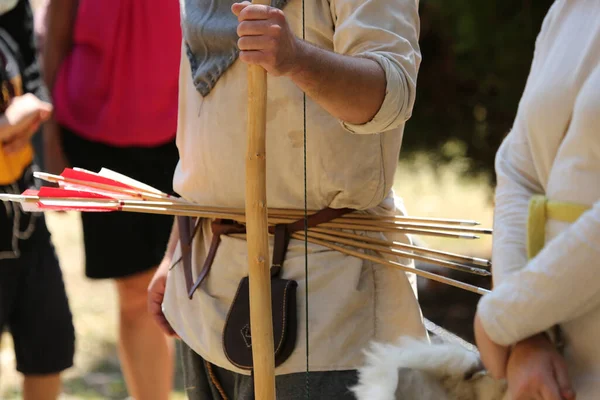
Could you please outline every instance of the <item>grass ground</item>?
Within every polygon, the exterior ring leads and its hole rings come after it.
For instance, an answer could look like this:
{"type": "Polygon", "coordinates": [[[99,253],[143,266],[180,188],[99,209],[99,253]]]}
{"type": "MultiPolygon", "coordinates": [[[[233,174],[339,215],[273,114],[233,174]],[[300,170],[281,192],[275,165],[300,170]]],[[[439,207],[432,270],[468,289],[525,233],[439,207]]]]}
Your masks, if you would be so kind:
{"type": "MultiPolygon", "coordinates": [[[[115,290],[111,282],[87,280],[83,274],[83,258],[81,228],[78,215],[74,213],[58,214],[47,214],[48,222],[62,267],[73,313],[77,336],[76,366],[65,374],[65,399],[125,399],[127,395],[117,356],[116,344],[117,319],[115,290]]],[[[484,183],[479,181],[464,181],[458,178],[458,164],[442,169],[436,172],[422,159],[409,164],[400,164],[395,185],[397,192],[402,195],[411,214],[423,216],[465,218],[479,220],[485,226],[491,226],[492,210],[488,192],[484,183]]],[[[10,337],[5,334],[2,338],[0,350],[1,377],[0,382],[0,399],[20,399],[19,389],[20,378],[14,371],[14,359],[10,337]]],[[[426,238],[428,244],[437,248],[446,249],[473,255],[489,256],[491,242],[487,239],[474,242],[446,239],[436,240],[426,238]]],[[[171,399],[184,399],[181,389],[181,374],[178,370],[176,386],[171,399]]],[[[468,315],[473,310],[467,309],[461,316],[468,315]]]]}

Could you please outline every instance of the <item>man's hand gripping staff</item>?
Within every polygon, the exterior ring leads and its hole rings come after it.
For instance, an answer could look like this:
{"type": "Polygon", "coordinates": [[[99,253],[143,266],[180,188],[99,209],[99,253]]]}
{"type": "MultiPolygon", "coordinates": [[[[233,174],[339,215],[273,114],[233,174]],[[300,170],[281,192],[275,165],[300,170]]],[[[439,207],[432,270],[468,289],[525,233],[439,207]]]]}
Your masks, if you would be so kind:
{"type": "Polygon", "coordinates": [[[283,11],[267,5],[255,4],[246,1],[241,3],[235,3],[232,7],[232,11],[238,18],[239,23],[237,31],[239,37],[238,44],[240,52],[239,56],[240,60],[246,63],[260,66],[270,74],[274,76],[288,76],[293,74],[298,64],[299,53],[302,49],[301,41],[294,35],[288,24],[283,11]]]}

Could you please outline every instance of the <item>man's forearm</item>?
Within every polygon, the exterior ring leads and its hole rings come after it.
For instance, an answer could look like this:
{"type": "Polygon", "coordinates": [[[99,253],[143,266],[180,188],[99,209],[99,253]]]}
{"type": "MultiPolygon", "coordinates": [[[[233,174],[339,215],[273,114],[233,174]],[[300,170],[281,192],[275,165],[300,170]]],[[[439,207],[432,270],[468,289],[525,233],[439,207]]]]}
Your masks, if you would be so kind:
{"type": "Polygon", "coordinates": [[[360,125],[370,122],[380,109],[385,98],[387,82],[385,71],[377,62],[369,59],[338,54],[311,45],[295,36],[287,21],[283,11],[273,7],[245,2],[232,4],[232,11],[237,17],[239,22],[237,30],[240,59],[244,62],[261,66],[273,76],[287,76],[303,91],[334,117],[354,125],[360,125]]]}
{"type": "Polygon", "coordinates": [[[78,0],[50,0],[46,16],[47,20],[47,25],[46,36],[43,54],[43,76],[51,96],[58,70],[63,61],[71,49],[73,32],[77,10],[78,0]]]}
{"type": "Polygon", "coordinates": [[[298,40],[298,56],[296,65],[289,75],[293,82],[311,98],[332,115],[340,120],[357,125],[369,122],[378,112],[384,100],[386,91],[386,78],[384,69],[376,62],[370,59],[342,55],[316,47],[303,41],[298,40]]]}

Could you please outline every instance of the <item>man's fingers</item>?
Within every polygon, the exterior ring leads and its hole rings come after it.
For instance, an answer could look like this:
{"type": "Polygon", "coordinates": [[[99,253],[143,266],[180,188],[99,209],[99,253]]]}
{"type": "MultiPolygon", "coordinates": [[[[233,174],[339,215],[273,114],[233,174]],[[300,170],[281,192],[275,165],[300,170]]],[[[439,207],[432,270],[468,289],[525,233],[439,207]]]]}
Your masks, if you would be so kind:
{"type": "Polygon", "coordinates": [[[264,35],[269,34],[276,35],[278,30],[280,31],[282,29],[271,21],[265,20],[259,20],[257,21],[243,21],[238,24],[237,33],[239,37],[246,36],[251,36],[264,35]]]}
{"type": "Polygon", "coordinates": [[[559,388],[558,383],[554,380],[549,378],[544,382],[539,389],[541,395],[541,399],[546,400],[563,400],[559,388]]]}
{"type": "Polygon", "coordinates": [[[37,119],[49,114],[52,110],[52,105],[49,103],[41,101],[35,96],[29,93],[13,98],[8,108],[5,113],[6,117],[11,124],[15,126],[29,123],[30,120],[37,119]]]}
{"type": "Polygon", "coordinates": [[[160,326],[164,333],[170,336],[177,336],[176,332],[174,331],[168,322],[161,311],[161,312],[152,314],[156,323],[160,326]]]}
{"type": "Polygon", "coordinates": [[[165,333],[170,336],[177,336],[175,332],[170,325],[162,313],[161,311],[160,314],[154,314],[155,320],[162,329],[164,333],[165,333]]]}
{"type": "Polygon", "coordinates": [[[150,314],[154,319],[156,323],[160,326],[164,333],[171,336],[177,336],[175,332],[170,325],[163,314],[161,305],[162,303],[162,296],[160,296],[155,293],[150,293],[148,297],[148,310],[150,314]]]}
{"type": "Polygon", "coordinates": [[[39,109],[45,111],[51,112],[53,109],[53,108],[52,104],[44,101],[40,101],[39,104],[39,109]]]}
{"type": "Polygon", "coordinates": [[[45,120],[48,116],[49,117],[53,110],[53,108],[52,104],[44,101],[40,101],[39,100],[38,109],[40,113],[40,117],[44,117],[45,120]]]}
{"type": "Polygon", "coordinates": [[[274,39],[266,36],[247,36],[241,37],[238,41],[238,48],[242,51],[255,51],[274,50],[277,44],[274,39]]]}
{"type": "Polygon", "coordinates": [[[575,400],[575,395],[568,372],[568,369],[566,364],[562,358],[555,357],[553,361],[553,368],[554,376],[558,386],[560,393],[563,399],[570,400],[575,400]]]}
{"type": "Polygon", "coordinates": [[[47,103],[43,103],[42,107],[40,107],[39,114],[39,118],[41,122],[47,121],[51,116],[52,114],[53,109],[51,105],[47,103]]]}
{"type": "Polygon", "coordinates": [[[514,387],[509,380],[509,385],[510,399],[515,400],[546,400],[541,393],[539,384],[537,380],[534,380],[530,377],[529,381],[523,382],[519,387],[514,387]]]}
{"type": "Polygon", "coordinates": [[[260,51],[240,51],[239,58],[244,62],[250,64],[261,64],[264,58],[264,54],[260,51]]]}
{"type": "Polygon", "coordinates": [[[562,400],[559,388],[558,383],[554,378],[551,365],[548,363],[545,369],[536,368],[528,371],[523,371],[524,375],[518,378],[515,386],[513,380],[509,379],[509,389],[512,400],[562,400]]]}
{"type": "Polygon", "coordinates": [[[272,19],[276,21],[283,22],[285,19],[283,12],[280,9],[264,5],[246,4],[240,6],[239,11],[235,4],[232,8],[233,13],[237,16],[239,22],[253,20],[263,20],[272,19]]]}
{"type": "Polygon", "coordinates": [[[275,76],[278,76],[276,71],[273,71],[271,67],[275,64],[276,57],[274,53],[269,51],[251,50],[246,51],[240,51],[239,57],[241,61],[245,63],[255,65],[259,65],[263,67],[267,72],[275,74],[275,76]]]}
{"type": "Polygon", "coordinates": [[[546,400],[540,392],[541,391],[534,390],[536,391],[530,390],[528,391],[519,391],[515,393],[512,393],[510,397],[513,400],[546,400]]]}
{"type": "Polygon", "coordinates": [[[243,9],[252,4],[248,1],[244,1],[239,3],[234,3],[231,8],[231,9],[234,14],[235,15],[239,17],[240,14],[243,9]]]}
{"type": "Polygon", "coordinates": [[[152,280],[148,287],[147,294],[147,307],[149,313],[160,327],[164,333],[170,336],[178,337],[176,333],[172,328],[163,313],[162,306],[166,284],[166,279],[158,277],[160,278],[152,280]]]}
{"type": "MultiPolygon", "coordinates": [[[[536,382],[537,389],[541,395],[541,399],[546,400],[563,400],[560,389],[558,380],[556,379],[554,369],[555,371],[555,366],[550,366],[550,368],[546,369],[536,382]]],[[[553,361],[547,360],[551,363],[553,361]]]]}

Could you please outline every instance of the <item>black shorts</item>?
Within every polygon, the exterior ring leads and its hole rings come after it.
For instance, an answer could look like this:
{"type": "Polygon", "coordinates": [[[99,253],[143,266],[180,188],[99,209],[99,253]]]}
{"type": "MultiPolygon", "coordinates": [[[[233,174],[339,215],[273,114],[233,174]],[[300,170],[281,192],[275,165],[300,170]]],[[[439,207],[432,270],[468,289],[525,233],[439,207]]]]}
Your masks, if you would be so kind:
{"type": "MultiPolygon", "coordinates": [[[[93,279],[121,278],[145,271],[157,266],[163,258],[173,224],[173,217],[169,216],[126,212],[110,212],[106,213],[82,212],[82,218],[86,259],[86,275],[93,279]]],[[[120,148],[86,140],[63,126],[62,131],[63,148],[71,166],[82,168],[96,172],[105,167],[133,178],[167,193],[172,193],[172,183],[174,171],[178,160],[178,152],[174,140],[166,144],[150,148],[130,147],[120,148]]]]}
{"type": "MultiPolygon", "coordinates": [[[[18,371],[26,375],[51,374],[58,373],[72,366],[74,353],[75,337],[71,314],[59,264],[42,214],[38,215],[33,223],[35,230],[28,239],[19,241],[19,258],[0,258],[0,332],[6,328],[11,332],[13,339],[18,371]]],[[[0,221],[4,222],[8,220],[2,206],[0,221]]]]}

